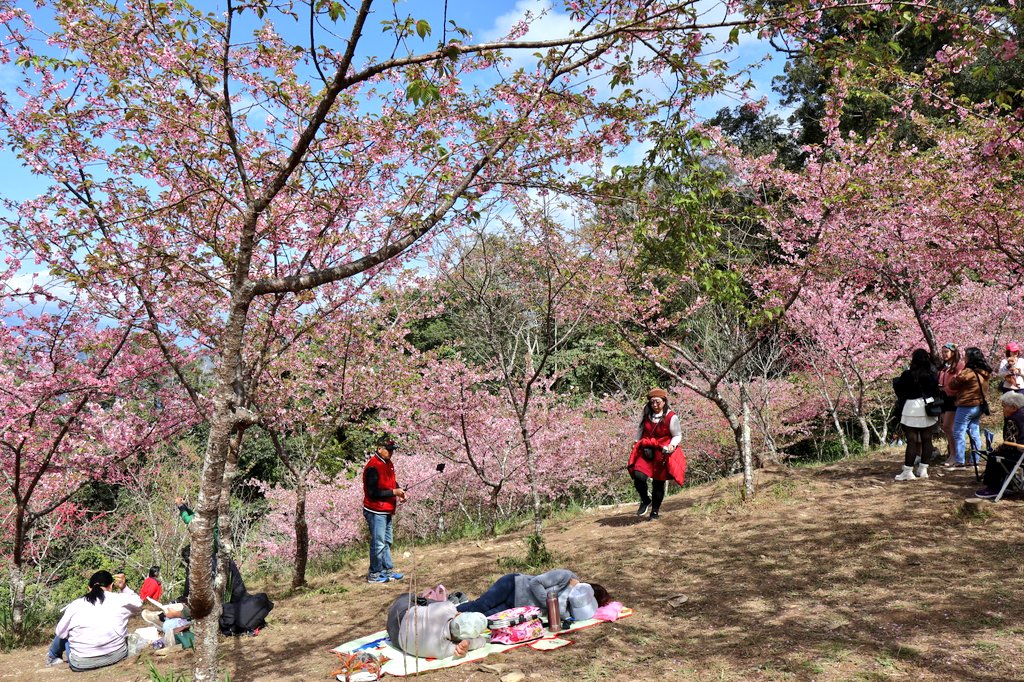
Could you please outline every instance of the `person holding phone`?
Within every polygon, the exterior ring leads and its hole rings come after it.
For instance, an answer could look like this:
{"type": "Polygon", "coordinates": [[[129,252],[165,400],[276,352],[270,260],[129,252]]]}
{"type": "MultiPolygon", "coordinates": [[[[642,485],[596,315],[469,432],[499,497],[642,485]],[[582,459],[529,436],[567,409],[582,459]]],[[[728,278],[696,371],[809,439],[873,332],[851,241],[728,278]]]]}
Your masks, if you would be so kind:
{"type": "Polygon", "coordinates": [[[365,465],[363,476],[364,497],[363,506],[363,514],[369,528],[370,539],[369,548],[369,568],[367,576],[367,583],[385,583],[392,580],[400,580],[404,577],[402,573],[395,571],[391,554],[391,545],[393,541],[393,517],[397,509],[398,502],[406,500],[406,491],[398,484],[392,456],[397,446],[391,438],[383,437],[380,441],[376,452],[365,465]]]}

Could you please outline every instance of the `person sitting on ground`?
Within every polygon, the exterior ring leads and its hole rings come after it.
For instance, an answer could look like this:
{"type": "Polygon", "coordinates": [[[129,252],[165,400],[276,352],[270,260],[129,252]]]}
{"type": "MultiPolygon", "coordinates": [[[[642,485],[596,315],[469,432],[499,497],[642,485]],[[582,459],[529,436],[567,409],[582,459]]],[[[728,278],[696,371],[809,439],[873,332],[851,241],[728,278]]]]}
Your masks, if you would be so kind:
{"type": "Polygon", "coordinates": [[[1004,444],[995,450],[987,461],[983,477],[984,487],[975,492],[976,497],[987,499],[994,499],[1001,489],[1011,469],[1024,451],[1020,448],[1005,444],[1010,443],[1024,445],[1024,394],[1009,390],[1000,397],[1004,419],[1003,434],[1004,444]]]}
{"type": "MultiPolygon", "coordinates": [[[[505,575],[498,579],[477,599],[468,601],[457,606],[459,612],[479,612],[489,616],[509,608],[527,606],[546,607],[547,592],[554,590],[558,594],[560,613],[570,615],[577,620],[583,620],[592,616],[593,611],[583,617],[573,611],[569,599],[570,593],[575,586],[582,584],[577,575],[565,568],[552,570],[537,576],[514,573],[505,575]]],[[[597,583],[590,583],[594,600],[593,609],[603,606],[612,600],[606,589],[597,583]]]]}
{"type": "Polygon", "coordinates": [[[467,652],[485,646],[488,640],[482,633],[487,627],[487,619],[483,614],[476,612],[460,613],[450,600],[439,601],[423,598],[410,593],[406,593],[399,596],[389,609],[387,624],[387,631],[393,646],[408,654],[419,657],[440,659],[465,656],[467,652]]]}
{"type": "Polygon", "coordinates": [[[139,594],[140,599],[145,601],[150,598],[159,602],[162,595],[162,585],[160,581],[160,567],[156,565],[150,567],[147,578],[144,581],[140,589],[139,594]]]}
{"type": "Polygon", "coordinates": [[[56,665],[62,661],[62,656],[66,651],[68,664],[71,670],[76,672],[101,668],[117,663],[128,656],[127,624],[131,615],[139,613],[142,603],[138,594],[125,585],[125,575],[118,574],[117,579],[107,571],[101,569],[89,578],[89,593],[68,605],[55,629],[55,637],[48,652],[47,665],[56,665]]]}

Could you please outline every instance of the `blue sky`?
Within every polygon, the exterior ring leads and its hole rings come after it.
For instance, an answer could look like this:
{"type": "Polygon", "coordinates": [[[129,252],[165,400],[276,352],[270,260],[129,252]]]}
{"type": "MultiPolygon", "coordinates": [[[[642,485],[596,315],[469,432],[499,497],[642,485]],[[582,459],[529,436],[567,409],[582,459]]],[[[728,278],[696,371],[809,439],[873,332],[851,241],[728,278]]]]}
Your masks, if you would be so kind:
{"type": "MultiPolygon", "coordinates": [[[[567,14],[551,6],[550,0],[447,0],[447,17],[472,32],[474,41],[489,41],[503,37],[511,26],[529,13],[538,18],[526,38],[537,39],[564,35],[570,24],[567,14]]],[[[423,0],[388,2],[378,2],[379,9],[367,24],[361,57],[365,58],[374,52],[389,54],[393,46],[385,41],[379,27],[381,21],[393,17],[392,11],[400,17],[408,15],[428,19],[434,34],[421,43],[416,38],[411,49],[431,48],[441,37],[445,4],[442,0],[428,2],[423,0]]],[[[12,153],[0,149],[0,195],[17,202],[37,195],[46,187],[46,180],[34,177],[12,153]]],[[[712,49],[708,57],[725,59],[737,68],[761,62],[772,51],[770,46],[753,36],[742,36],[739,46],[724,54],[712,49]]],[[[771,108],[775,103],[771,87],[771,78],[782,70],[782,60],[777,57],[754,72],[755,96],[768,96],[771,108]]],[[[698,116],[710,116],[723,107],[733,107],[741,101],[734,94],[722,93],[710,99],[696,111],[698,116]]],[[[725,4],[716,0],[702,0],[697,5],[701,22],[708,23],[727,17],[725,4]]],[[[0,85],[11,98],[20,78],[16,66],[0,65],[0,85]]],[[[32,3],[21,0],[39,24],[46,26],[46,16],[32,3]]],[[[200,1],[195,4],[205,11],[222,12],[225,2],[200,1]]],[[[617,163],[630,163],[639,159],[644,149],[627,150],[627,158],[620,159],[617,163]]],[[[720,30],[716,36],[724,42],[729,30],[720,30]]],[[[308,31],[304,22],[298,22],[295,31],[308,31]]],[[[304,33],[296,33],[295,41],[306,41],[304,33]]],[[[292,25],[289,20],[281,26],[292,25]]]]}
{"type": "MultiPolygon", "coordinates": [[[[540,38],[563,35],[570,22],[565,13],[553,8],[548,0],[447,0],[448,17],[474,33],[474,39],[486,41],[499,38],[517,21],[529,12],[541,17],[527,37],[540,38]]],[[[382,13],[393,8],[399,16],[411,15],[427,19],[435,31],[425,44],[430,46],[441,37],[442,16],[445,5],[443,1],[399,1],[395,3],[387,2],[378,3],[383,11],[373,17],[366,32],[370,48],[376,50],[391,49],[383,41],[375,38],[380,21],[391,17],[382,13]]],[[[16,200],[32,197],[41,192],[44,183],[27,172],[16,158],[5,149],[0,154],[0,194],[16,200]]],[[[738,66],[757,63],[771,52],[770,46],[751,36],[742,38],[739,47],[727,54],[714,56],[724,58],[738,66]]],[[[753,74],[757,93],[768,97],[775,104],[771,91],[771,78],[782,70],[781,59],[776,58],[753,74]]],[[[698,111],[698,115],[709,116],[722,107],[735,106],[740,100],[733,95],[724,93],[711,99],[698,111]]],[[[716,0],[704,0],[697,5],[705,22],[725,16],[725,4],[716,0]]],[[[14,66],[0,66],[0,86],[10,95],[19,78],[14,66]]],[[[226,3],[199,1],[196,5],[207,11],[222,11],[226,3]]],[[[33,3],[26,3],[36,20],[45,25],[45,16],[41,16],[33,3]]],[[[718,36],[723,39],[729,31],[722,30],[718,36]]]]}

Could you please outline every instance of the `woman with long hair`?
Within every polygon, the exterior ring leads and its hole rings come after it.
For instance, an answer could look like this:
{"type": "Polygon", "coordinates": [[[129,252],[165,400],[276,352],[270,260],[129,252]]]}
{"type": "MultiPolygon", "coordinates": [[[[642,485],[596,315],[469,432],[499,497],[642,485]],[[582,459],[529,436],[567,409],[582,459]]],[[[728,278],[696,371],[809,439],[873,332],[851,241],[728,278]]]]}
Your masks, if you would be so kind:
{"type": "Polygon", "coordinates": [[[937,421],[937,417],[927,414],[926,405],[939,399],[939,390],[938,379],[929,354],[925,349],[919,348],[912,352],[909,368],[893,381],[893,387],[897,397],[904,402],[900,420],[906,437],[906,444],[904,464],[901,472],[895,476],[895,481],[907,481],[919,478],[928,478],[928,460],[932,452],[931,430],[937,421]]]}
{"type": "Polygon", "coordinates": [[[114,664],[128,657],[127,624],[131,615],[140,612],[142,603],[138,595],[130,588],[126,586],[123,574],[118,574],[117,579],[107,571],[101,569],[89,578],[89,593],[68,605],[56,627],[54,640],[48,652],[47,665],[54,665],[62,662],[62,654],[67,653],[67,662],[71,670],[76,672],[100,668],[114,664]]]}
{"type": "MultiPolygon", "coordinates": [[[[957,392],[956,405],[953,427],[953,434],[955,449],[954,467],[963,467],[966,463],[966,438],[968,431],[976,448],[981,448],[980,420],[984,411],[983,406],[988,404],[985,395],[985,385],[992,374],[992,369],[985,359],[983,352],[978,347],[968,347],[965,352],[965,368],[952,380],[950,387],[957,392]]],[[[972,456],[973,463],[976,456],[972,456]]]]}
{"type": "Polygon", "coordinates": [[[947,445],[947,454],[946,466],[952,466],[956,459],[953,432],[953,423],[956,410],[956,392],[950,388],[950,382],[964,369],[965,363],[956,343],[945,343],[940,352],[942,363],[938,375],[938,379],[943,399],[942,414],[940,418],[940,426],[945,436],[947,445]]]}

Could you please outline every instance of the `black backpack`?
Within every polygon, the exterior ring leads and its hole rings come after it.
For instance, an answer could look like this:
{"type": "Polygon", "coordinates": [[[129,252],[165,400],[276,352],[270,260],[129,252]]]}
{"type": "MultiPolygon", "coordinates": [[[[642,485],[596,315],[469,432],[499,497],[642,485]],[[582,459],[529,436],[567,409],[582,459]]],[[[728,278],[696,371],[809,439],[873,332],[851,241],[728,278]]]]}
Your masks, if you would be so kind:
{"type": "Polygon", "coordinates": [[[222,635],[241,635],[265,627],[265,618],[273,608],[273,603],[265,593],[245,593],[239,600],[223,605],[222,614],[219,620],[219,625],[222,635]]]}

